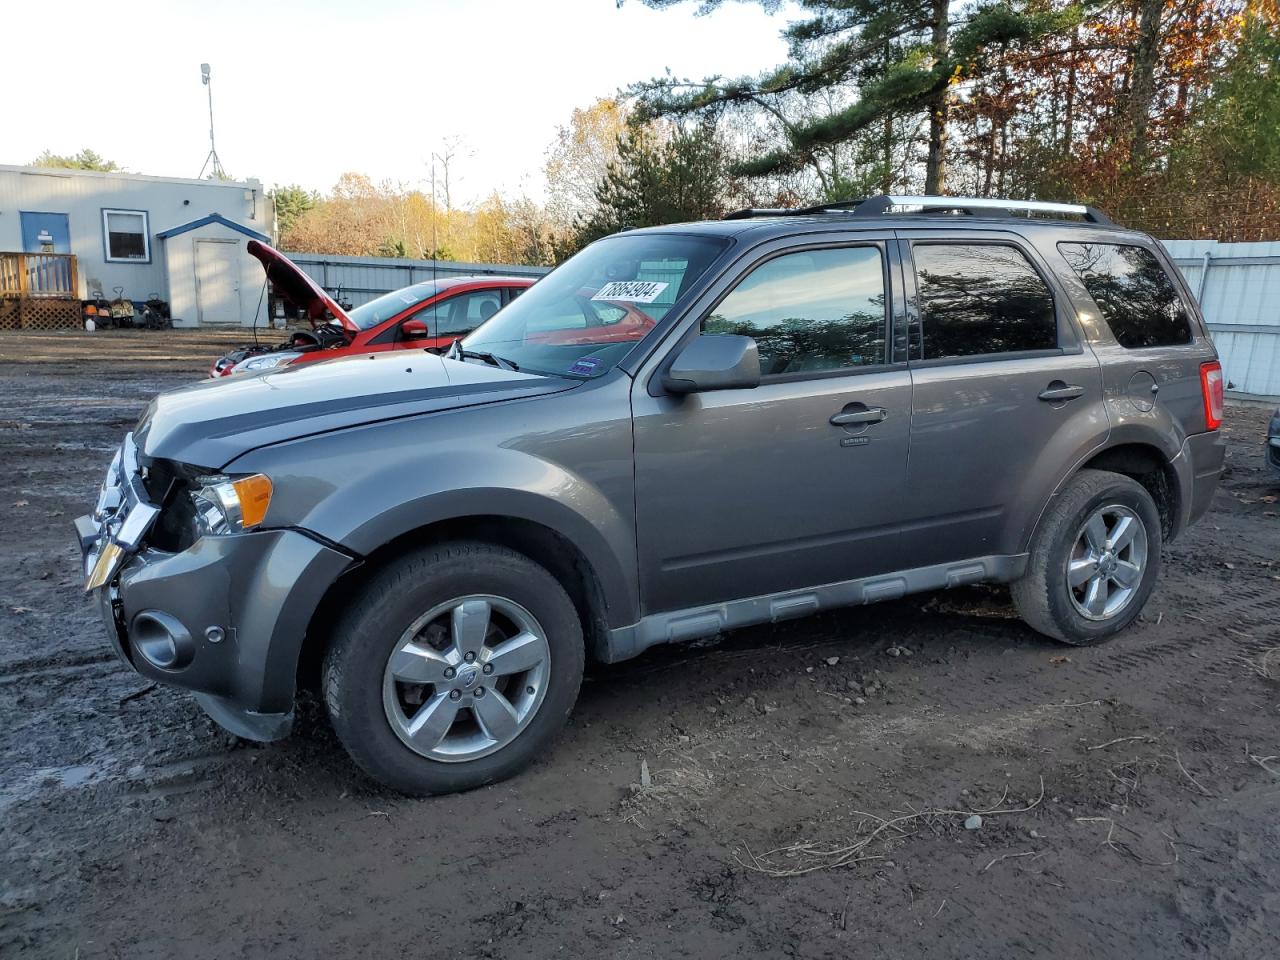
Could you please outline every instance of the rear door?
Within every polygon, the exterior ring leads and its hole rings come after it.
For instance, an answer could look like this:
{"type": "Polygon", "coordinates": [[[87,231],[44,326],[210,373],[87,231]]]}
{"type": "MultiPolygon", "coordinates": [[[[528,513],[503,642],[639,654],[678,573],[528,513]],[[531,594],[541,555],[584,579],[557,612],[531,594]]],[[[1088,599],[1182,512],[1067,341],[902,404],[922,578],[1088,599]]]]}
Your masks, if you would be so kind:
{"type": "Polygon", "coordinates": [[[1107,435],[1099,362],[1080,334],[1073,311],[1051,270],[1034,247],[1016,234],[968,231],[906,230],[899,232],[913,318],[911,361],[912,397],[910,451],[904,507],[909,524],[903,540],[912,567],[1022,553],[1042,509],[1063,476],[1107,435]]]}
{"type": "Polygon", "coordinates": [[[667,359],[694,335],[745,334],[756,339],[762,362],[762,382],[756,388],[667,396],[643,370],[633,391],[637,528],[643,604],[647,614],[843,581],[898,568],[900,558],[897,516],[906,475],[911,385],[904,355],[895,358],[890,333],[898,268],[891,238],[860,237],[800,247],[783,243],[761,253],[709,291],[667,359]]]}

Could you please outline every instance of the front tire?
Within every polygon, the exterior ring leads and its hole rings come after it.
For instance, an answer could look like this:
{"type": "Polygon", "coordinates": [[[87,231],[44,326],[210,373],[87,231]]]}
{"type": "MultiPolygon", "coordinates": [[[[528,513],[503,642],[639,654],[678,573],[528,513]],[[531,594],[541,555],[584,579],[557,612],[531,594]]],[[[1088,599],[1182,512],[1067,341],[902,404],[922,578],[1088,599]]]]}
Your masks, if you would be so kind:
{"type": "Polygon", "coordinates": [[[331,722],[345,748],[362,769],[385,786],[410,795],[430,795],[464,790],[501,780],[521,770],[542,753],[562,727],[576,700],[585,664],[581,623],[572,603],[557,579],[530,559],[508,548],[484,543],[451,542],[408,553],[375,574],[339,621],[324,663],[322,687],[331,722]]]}
{"type": "Polygon", "coordinates": [[[1074,477],[1052,504],[1036,532],[1025,576],[1012,584],[1011,592],[1020,615],[1034,630],[1070,645],[1098,643],[1125,628],[1140,614],[1158,578],[1162,541],[1159,511],[1147,490],[1128,476],[1087,468],[1074,477]]]}

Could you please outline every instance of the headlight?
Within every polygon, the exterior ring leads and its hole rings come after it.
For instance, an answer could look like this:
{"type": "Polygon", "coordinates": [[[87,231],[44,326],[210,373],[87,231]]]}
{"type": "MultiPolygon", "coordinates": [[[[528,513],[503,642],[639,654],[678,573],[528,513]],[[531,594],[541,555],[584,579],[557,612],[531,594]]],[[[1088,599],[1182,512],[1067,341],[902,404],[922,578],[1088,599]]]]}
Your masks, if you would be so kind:
{"type": "Polygon", "coordinates": [[[299,352],[278,352],[274,353],[262,354],[248,358],[235,365],[232,372],[236,373],[250,371],[260,371],[274,368],[291,362],[303,354],[299,352]]]}
{"type": "Polygon", "coordinates": [[[199,535],[220,535],[240,532],[258,526],[265,518],[271,499],[273,487],[269,478],[261,474],[235,478],[223,475],[201,477],[196,479],[197,488],[190,494],[195,510],[196,524],[199,535]]]}

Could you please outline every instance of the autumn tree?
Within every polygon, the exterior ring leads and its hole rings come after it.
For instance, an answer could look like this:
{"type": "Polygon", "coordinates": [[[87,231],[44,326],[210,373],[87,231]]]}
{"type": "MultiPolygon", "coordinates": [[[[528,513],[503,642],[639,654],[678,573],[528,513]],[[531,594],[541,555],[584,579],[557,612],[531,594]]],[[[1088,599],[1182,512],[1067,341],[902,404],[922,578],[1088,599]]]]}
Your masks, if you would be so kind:
{"type": "Polygon", "coordinates": [[[552,221],[563,231],[569,230],[580,218],[590,216],[595,204],[596,187],[606,176],[609,166],[618,156],[618,139],[626,130],[628,113],[617,99],[600,99],[587,107],[574,109],[569,124],[558,128],[544,168],[546,180],[546,210],[552,221]]]}

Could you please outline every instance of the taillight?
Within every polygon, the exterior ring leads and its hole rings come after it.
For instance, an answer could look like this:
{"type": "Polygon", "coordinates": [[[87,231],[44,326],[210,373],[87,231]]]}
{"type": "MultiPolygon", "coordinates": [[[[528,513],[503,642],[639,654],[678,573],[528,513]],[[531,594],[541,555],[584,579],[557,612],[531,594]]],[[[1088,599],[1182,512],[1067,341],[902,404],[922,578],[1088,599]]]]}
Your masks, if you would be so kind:
{"type": "Polygon", "coordinates": [[[1207,430],[1217,430],[1222,423],[1224,403],[1224,382],[1220,362],[1213,361],[1202,364],[1200,370],[1203,403],[1207,430]]]}

